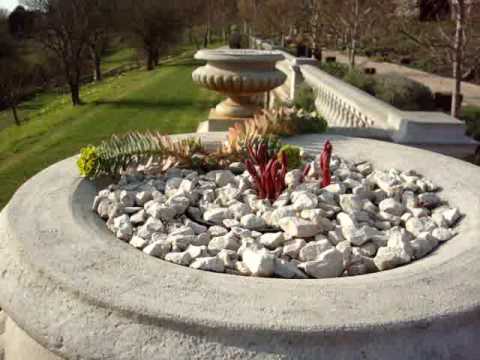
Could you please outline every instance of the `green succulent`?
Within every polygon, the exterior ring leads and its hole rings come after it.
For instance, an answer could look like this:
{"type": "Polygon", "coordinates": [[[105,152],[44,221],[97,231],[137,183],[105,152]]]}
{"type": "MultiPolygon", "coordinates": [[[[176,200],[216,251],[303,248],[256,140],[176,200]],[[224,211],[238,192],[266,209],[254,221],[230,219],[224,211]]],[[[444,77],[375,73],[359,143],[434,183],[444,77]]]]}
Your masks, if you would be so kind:
{"type": "Polygon", "coordinates": [[[288,170],[291,170],[299,168],[302,164],[302,149],[299,147],[292,145],[287,144],[283,146],[282,146],[279,152],[279,157],[281,155],[280,154],[284,154],[287,158],[287,162],[288,170]]]}
{"type": "Polygon", "coordinates": [[[88,146],[83,148],[82,148],[80,153],[80,157],[77,161],[77,165],[79,169],[81,176],[88,177],[94,177],[97,172],[99,164],[99,158],[96,146],[88,146]]]}

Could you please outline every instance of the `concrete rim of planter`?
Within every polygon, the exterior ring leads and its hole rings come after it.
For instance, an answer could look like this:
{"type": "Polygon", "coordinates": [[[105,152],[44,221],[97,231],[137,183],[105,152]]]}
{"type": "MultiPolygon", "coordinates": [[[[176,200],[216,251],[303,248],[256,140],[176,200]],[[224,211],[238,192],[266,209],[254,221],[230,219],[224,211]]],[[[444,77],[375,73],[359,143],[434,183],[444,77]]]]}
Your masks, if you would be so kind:
{"type": "MultiPolygon", "coordinates": [[[[444,188],[441,196],[467,215],[458,228],[459,235],[436,250],[432,255],[401,268],[366,276],[319,280],[297,280],[263,279],[210,273],[174,265],[148,256],[115,239],[102,222],[90,209],[95,190],[94,184],[78,177],[74,158],[67,159],[44,170],[21,187],[0,215],[0,305],[15,322],[49,350],[64,356],[81,353],[84,358],[95,358],[93,351],[85,348],[94,335],[98,342],[124,336],[126,323],[140,333],[142,328],[166,328],[205,334],[212,331],[248,335],[268,334],[275,336],[300,335],[304,337],[343,334],[361,335],[367,333],[383,334],[387,329],[395,331],[410,328],[457,325],[478,321],[480,295],[480,192],[480,169],[467,163],[430,152],[378,141],[330,136],[337,154],[356,161],[369,160],[378,168],[414,169],[444,188]]],[[[304,146],[307,151],[320,152],[324,137],[311,135],[292,138],[287,142],[304,146]]],[[[129,347],[128,343],[104,350],[107,357],[129,347]]],[[[205,137],[207,143],[225,134],[205,137]]]]}

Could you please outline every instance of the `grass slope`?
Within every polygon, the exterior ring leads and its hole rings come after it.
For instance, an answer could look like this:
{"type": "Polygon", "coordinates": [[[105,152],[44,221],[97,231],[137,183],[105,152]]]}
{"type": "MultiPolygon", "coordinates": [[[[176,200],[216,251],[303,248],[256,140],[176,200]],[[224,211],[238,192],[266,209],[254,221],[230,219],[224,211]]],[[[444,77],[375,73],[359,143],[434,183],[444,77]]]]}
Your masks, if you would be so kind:
{"type": "Polygon", "coordinates": [[[157,70],[150,72],[139,70],[108,79],[101,83],[88,85],[83,88],[82,95],[85,105],[75,108],[71,107],[68,95],[44,94],[22,105],[22,107],[32,107],[29,122],[19,127],[13,126],[0,131],[0,209],[5,205],[18,187],[29,178],[46,167],[60,160],[78,153],[79,149],[86,144],[96,144],[115,133],[119,134],[132,130],[144,130],[149,129],[171,134],[195,131],[200,121],[207,119],[208,110],[219,100],[215,94],[201,89],[192,83],[191,74],[197,65],[192,61],[190,52],[160,66],[157,70]]]}

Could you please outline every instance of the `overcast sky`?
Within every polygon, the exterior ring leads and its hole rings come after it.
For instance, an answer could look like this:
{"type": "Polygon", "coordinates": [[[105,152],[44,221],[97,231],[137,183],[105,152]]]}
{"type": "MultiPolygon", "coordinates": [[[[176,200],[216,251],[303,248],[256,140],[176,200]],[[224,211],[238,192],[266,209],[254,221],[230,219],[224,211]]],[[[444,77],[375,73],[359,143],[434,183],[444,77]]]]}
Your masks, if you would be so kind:
{"type": "Polygon", "coordinates": [[[6,8],[11,11],[18,5],[18,0],[0,0],[0,8],[6,8]]]}

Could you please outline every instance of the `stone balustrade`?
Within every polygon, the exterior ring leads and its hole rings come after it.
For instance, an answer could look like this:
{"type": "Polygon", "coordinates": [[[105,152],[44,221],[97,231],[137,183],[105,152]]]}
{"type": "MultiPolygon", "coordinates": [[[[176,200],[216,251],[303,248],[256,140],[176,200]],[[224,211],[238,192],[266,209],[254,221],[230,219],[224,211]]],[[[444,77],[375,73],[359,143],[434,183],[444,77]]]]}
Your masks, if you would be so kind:
{"type": "Polygon", "coordinates": [[[287,75],[287,79],[283,85],[273,91],[273,97],[291,103],[295,98],[299,87],[304,81],[313,89],[316,95],[316,108],[320,115],[327,120],[331,132],[344,135],[374,138],[417,146],[459,157],[472,154],[478,143],[465,136],[465,125],[462,121],[440,112],[408,112],[402,111],[349,84],[322,71],[317,60],[309,58],[298,58],[265,41],[255,38],[251,38],[252,47],[259,49],[278,50],[286,59],[278,63],[276,67],[287,75]]]}

